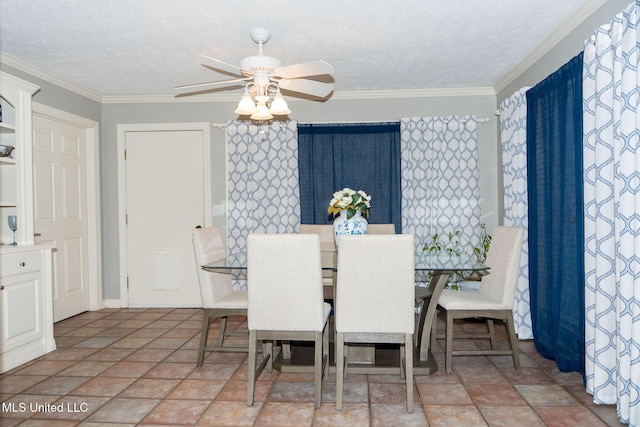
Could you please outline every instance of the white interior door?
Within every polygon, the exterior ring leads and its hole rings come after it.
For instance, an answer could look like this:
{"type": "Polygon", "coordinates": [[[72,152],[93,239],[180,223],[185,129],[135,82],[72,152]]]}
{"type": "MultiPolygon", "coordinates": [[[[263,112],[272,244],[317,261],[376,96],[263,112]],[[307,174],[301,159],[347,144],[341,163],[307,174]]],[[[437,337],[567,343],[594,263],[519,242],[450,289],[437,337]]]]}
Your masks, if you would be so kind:
{"type": "Polygon", "coordinates": [[[206,203],[208,199],[205,195],[206,184],[205,161],[209,163],[208,152],[209,139],[202,130],[127,131],[124,135],[125,145],[126,205],[126,263],[129,306],[170,306],[189,307],[202,306],[190,231],[197,225],[205,225],[206,203]]]}
{"type": "Polygon", "coordinates": [[[36,234],[35,243],[47,242],[56,245],[53,254],[53,307],[54,321],[58,321],[88,310],[90,306],[90,292],[88,268],[88,227],[87,210],[86,137],[85,128],[34,114],[33,123],[34,226],[36,234]]]}

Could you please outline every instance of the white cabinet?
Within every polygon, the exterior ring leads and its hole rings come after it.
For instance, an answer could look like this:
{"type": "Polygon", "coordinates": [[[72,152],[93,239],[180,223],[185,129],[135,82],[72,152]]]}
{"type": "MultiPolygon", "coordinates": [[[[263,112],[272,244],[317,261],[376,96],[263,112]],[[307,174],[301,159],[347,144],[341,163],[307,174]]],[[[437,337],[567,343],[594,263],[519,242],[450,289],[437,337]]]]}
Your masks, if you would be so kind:
{"type": "Polygon", "coordinates": [[[0,372],[6,371],[55,349],[53,333],[52,278],[52,245],[34,245],[34,229],[32,119],[32,95],[39,89],[36,85],[0,71],[0,103],[2,110],[2,120],[0,124],[0,144],[14,147],[11,157],[0,157],[0,372]],[[7,217],[15,214],[17,218],[16,246],[9,245],[13,240],[13,232],[9,229],[7,217]]]}
{"type": "Polygon", "coordinates": [[[7,224],[7,215],[17,215],[18,230],[16,234],[17,242],[22,245],[34,243],[33,197],[32,136],[32,95],[40,88],[33,84],[0,71],[0,104],[2,108],[2,120],[0,124],[0,144],[11,146],[15,148],[11,157],[0,157],[0,243],[12,243],[13,235],[7,224]]]}
{"type": "Polygon", "coordinates": [[[51,266],[51,246],[30,245],[13,248],[3,248],[0,252],[0,372],[4,372],[56,349],[53,333],[51,266]]]}

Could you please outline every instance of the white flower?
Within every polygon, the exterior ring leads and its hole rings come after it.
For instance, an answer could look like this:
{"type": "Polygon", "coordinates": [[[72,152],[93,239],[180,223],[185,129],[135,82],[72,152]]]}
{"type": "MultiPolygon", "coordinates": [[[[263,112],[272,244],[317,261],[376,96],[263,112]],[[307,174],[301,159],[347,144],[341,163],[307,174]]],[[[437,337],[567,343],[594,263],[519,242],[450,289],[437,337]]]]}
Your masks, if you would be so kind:
{"type": "Polygon", "coordinates": [[[370,201],[372,197],[362,190],[356,191],[350,188],[343,188],[343,189],[334,193],[328,208],[328,212],[334,216],[338,215],[342,211],[347,211],[347,218],[351,218],[358,211],[362,212],[362,215],[366,218],[368,217],[369,209],[371,206],[370,201]]]}

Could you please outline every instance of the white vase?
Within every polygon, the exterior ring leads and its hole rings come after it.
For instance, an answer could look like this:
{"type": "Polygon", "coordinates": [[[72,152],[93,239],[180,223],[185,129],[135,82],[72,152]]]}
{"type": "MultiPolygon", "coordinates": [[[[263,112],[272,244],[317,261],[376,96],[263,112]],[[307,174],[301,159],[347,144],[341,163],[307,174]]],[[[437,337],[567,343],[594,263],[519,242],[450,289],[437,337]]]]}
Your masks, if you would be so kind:
{"type": "Polygon", "coordinates": [[[339,241],[339,236],[343,234],[353,234],[351,235],[367,234],[368,222],[362,215],[362,211],[356,211],[355,215],[349,219],[347,219],[347,210],[342,210],[337,218],[335,218],[333,224],[336,249],[338,249],[339,241]]]}

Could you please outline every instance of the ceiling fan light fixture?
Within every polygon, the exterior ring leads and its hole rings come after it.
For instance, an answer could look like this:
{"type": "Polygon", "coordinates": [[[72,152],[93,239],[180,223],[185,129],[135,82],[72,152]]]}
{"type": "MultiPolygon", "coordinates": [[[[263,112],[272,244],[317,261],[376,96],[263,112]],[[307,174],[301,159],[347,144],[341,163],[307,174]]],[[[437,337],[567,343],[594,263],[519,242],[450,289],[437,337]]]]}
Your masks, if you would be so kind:
{"type": "Polygon", "coordinates": [[[249,115],[254,114],[257,110],[256,105],[252,99],[248,91],[245,91],[243,96],[239,103],[235,113],[241,115],[249,115]]]}
{"type": "Polygon", "coordinates": [[[270,107],[269,112],[274,115],[287,115],[291,113],[291,111],[288,106],[281,93],[278,91],[274,97],[270,107]]]}
{"type": "Polygon", "coordinates": [[[261,121],[273,119],[273,115],[270,113],[268,108],[265,103],[258,102],[256,106],[256,112],[249,117],[253,120],[261,121]]]}
{"type": "Polygon", "coordinates": [[[178,86],[174,89],[197,89],[199,93],[208,86],[224,85],[233,88],[240,82],[245,82],[245,91],[235,110],[236,114],[243,116],[250,116],[252,120],[265,121],[273,119],[273,115],[280,116],[287,116],[291,111],[280,92],[281,87],[287,91],[289,96],[298,97],[308,95],[319,100],[323,100],[329,97],[334,89],[332,75],[335,71],[334,67],[322,60],[313,61],[283,66],[280,60],[270,56],[264,55],[263,46],[271,37],[271,30],[256,28],[250,31],[251,39],[258,44],[258,54],[242,58],[239,67],[206,55],[201,55],[215,66],[204,65],[215,70],[219,69],[234,76],[235,78],[224,80],[178,86]],[[327,75],[332,81],[324,81],[316,80],[313,76],[327,75]]]}

